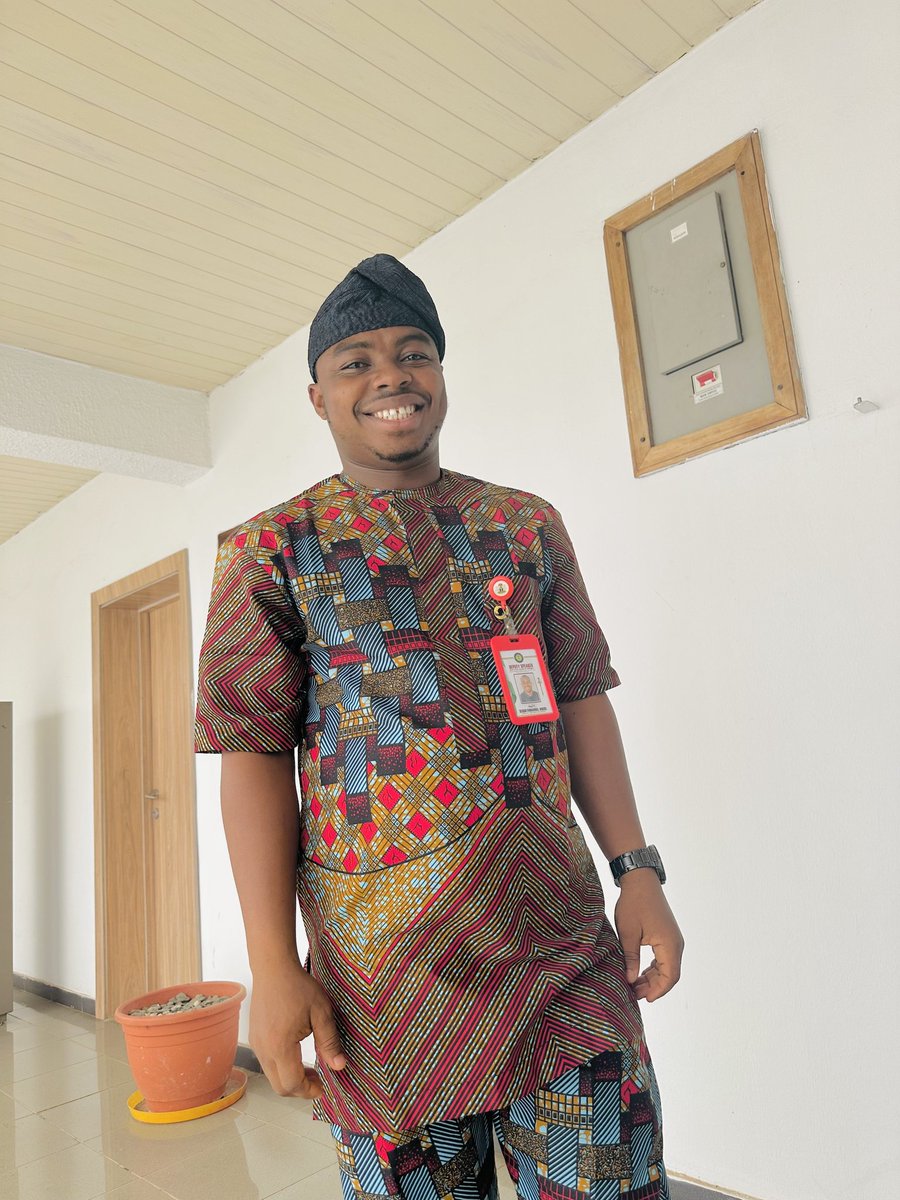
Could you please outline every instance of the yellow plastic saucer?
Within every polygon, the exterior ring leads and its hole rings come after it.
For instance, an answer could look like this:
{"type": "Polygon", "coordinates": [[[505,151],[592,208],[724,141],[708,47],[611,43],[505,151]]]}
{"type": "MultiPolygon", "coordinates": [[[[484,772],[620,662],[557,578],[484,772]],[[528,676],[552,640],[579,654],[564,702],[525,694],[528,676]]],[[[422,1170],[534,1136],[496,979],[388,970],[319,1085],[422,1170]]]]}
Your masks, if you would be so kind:
{"type": "Polygon", "coordinates": [[[141,1091],[136,1091],[128,1097],[128,1106],[132,1117],[141,1122],[155,1124],[163,1124],[183,1122],[200,1118],[225,1109],[241,1098],[247,1087],[247,1074],[239,1068],[233,1067],[223,1094],[219,1099],[206,1104],[186,1109],[166,1112],[154,1112],[140,1106],[145,1102],[141,1091]]]}

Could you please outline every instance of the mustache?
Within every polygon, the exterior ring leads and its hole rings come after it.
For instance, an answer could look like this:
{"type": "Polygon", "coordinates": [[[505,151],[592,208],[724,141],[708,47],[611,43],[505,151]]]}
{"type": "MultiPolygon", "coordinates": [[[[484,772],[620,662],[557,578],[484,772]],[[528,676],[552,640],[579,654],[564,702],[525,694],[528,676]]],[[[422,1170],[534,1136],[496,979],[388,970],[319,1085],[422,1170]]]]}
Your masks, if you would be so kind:
{"type": "Polygon", "coordinates": [[[401,399],[405,397],[410,397],[415,396],[425,400],[425,394],[417,390],[410,388],[395,391],[390,393],[381,394],[376,398],[380,401],[392,399],[401,399]]]}

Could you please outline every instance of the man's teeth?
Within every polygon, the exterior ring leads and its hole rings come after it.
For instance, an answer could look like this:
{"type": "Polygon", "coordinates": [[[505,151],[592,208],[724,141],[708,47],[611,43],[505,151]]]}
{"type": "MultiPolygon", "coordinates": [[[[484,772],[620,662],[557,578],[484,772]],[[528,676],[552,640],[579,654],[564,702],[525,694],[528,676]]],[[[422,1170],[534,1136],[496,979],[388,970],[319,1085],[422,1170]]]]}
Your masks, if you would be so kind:
{"type": "Polygon", "coordinates": [[[400,408],[395,408],[376,412],[371,414],[381,420],[399,420],[404,419],[412,415],[416,410],[416,405],[411,405],[400,408]]]}

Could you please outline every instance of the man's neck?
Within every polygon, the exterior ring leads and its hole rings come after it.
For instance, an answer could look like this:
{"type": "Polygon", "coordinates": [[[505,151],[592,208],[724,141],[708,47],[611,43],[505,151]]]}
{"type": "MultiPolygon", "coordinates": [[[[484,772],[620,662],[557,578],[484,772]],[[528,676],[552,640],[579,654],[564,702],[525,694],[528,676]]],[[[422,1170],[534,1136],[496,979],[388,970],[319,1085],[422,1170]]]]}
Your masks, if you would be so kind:
{"type": "Polygon", "coordinates": [[[440,478],[441,470],[437,457],[416,465],[401,463],[395,464],[385,463],[383,467],[373,468],[342,459],[342,466],[344,475],[365,487],[375,490],[409,490],[425,487],[436,482],[440,478]]]}

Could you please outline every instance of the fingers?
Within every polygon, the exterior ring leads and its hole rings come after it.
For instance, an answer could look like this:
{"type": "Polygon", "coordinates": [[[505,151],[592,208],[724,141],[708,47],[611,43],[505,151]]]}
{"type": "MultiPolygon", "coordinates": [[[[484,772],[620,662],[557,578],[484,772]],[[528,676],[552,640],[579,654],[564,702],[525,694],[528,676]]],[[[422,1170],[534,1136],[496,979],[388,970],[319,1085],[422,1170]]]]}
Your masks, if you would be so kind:
{"type": "MultiPolygon", "coordinates": [[[[293,1043],[279,1055],[261,1064],[274,1090],[280,1095],[315,1099],[322,1095],[323,1087],[321,1078],[317,1071],[303,1065],[299,1043],[293,1043]]],[[[318,1058],[332,1070],[339,1071],[347,1067],[347,1060],[330,1004],[321,1004],[310,1009],[310,1017],[318,1058]]]]}
{"type": "Polygon", "coordinates": [[[634,981],[634,991],[637,998],[653,1002],[669,992],[680,979],[683,942],[672,944],[664,941],[653,946],[655,957],[649,965],[634,981]]]}
{"type": "Polygon", "coordinates": [[[323,1004],[312,1009],[311,1014],[313,1032],[317,1055],[329,1068],[339,1071],[347,1067],[347,1059],[344,1053],[331,1005],[323,1004]]]}
{"type": "Polygon", "coordinates": [[[648,1000],[657,999],[671,990],[680,979],[684,942],[676,925],[673,934],[653,943],[654,959],[648,971],[655,969],[651,984],[652,995],[648,995],[648,1000]]]}
{"type": "MultiPolygon", "coordinates": [[[[639,881],[627,892],[623,891],[616,905],[615,914],[617,930],[624,955],[627,981],[631,984],[638,999],[656,1000],[671,990],[680,978],[684,941],[677,924],[658,886],[648,891],[639,881]],[[640,965],[641,945],[652,946],[655,958],[642,973],[640,965]]],[[[647,875],[650,879],[649,873],[637,871],[636,876],[647,875]]]]}
{"type": "Polygon", "coordinates": [[[323,1086],[321,1078],[316,1070],[303,1065],[304,1077],[290,1094],[294,1096],[313,1100],[319,1098],[323,1093],[323,1086]]]}
{"type": "Polygon", "coordinates": [[[272,1057],[264,1061],[260,1058],[260,1064],[274,1091],[281,1096],[299,1097],[312,1100],[319,1097],[323,1090],[321,1080],[316,1071],[305,1066],[302,1061],[299,1044],[293,1044],[277,1057],[272,1057]]]}
{"type": "Polygon", "coordinates": [[[296,1054],[288,1054],[278,1059],[272,1059],[262,1065],[267,1078],[276,1093],[286,1097],[297,1097],[314,1100],[323,1093],[322,1081],[315,1070],[304,1065],[300,1057],[299,1045],[294,1048],[296,1054]]]}
{"type": "Polygon", "coordinates": [[[617,929],[625,960],[627,981],[633,986],[639,977],[640,969],[641,929],[639,924],[619,916],[617,911],[617,929]]]}

